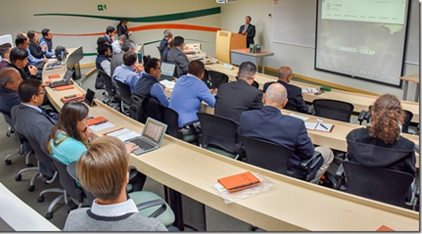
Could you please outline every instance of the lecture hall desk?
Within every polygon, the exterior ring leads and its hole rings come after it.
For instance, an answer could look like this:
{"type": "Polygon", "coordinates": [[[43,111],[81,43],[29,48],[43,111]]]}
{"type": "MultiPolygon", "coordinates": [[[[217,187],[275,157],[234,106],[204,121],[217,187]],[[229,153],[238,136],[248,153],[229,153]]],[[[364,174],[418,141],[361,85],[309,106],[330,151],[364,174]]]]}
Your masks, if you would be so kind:
{"type": "MultiPolygon", "coordinates": [[[[326,188],[275,173],[222,156],[166,135],[160,149],[138,156],[132,154],[130,158],[131,164],[151,178],[183,194],[208,206],[241,220],[257,226],[269,231],[374,231],[383,224],[397,231],[419,231],[419,213],[326,188]],[[225,204],[212,187],[218,178],[250,170],[264,176],[273,182],[275,186],[267,191],[231,204],[225,204]]],[[[112,109],[99,101],[95,101],[98,105],[90,108],[90,116],[105,116],[116,127],[93,133],[94,137],[100,137],[103,133],[123,126],[136,131],[141,131],[142,124],[112,109]]],[[[56,91],[46,87],[48,97],[54,106],[60,110],[63,104],[59,99],[63,96],[85,92],[76,84],[75,89],[56,91]]],[[[62,68],[55,70],[44,70],[43,76],[44,80],[51,74],[59,73],[63,75],[66,69],[62,68]]]]}

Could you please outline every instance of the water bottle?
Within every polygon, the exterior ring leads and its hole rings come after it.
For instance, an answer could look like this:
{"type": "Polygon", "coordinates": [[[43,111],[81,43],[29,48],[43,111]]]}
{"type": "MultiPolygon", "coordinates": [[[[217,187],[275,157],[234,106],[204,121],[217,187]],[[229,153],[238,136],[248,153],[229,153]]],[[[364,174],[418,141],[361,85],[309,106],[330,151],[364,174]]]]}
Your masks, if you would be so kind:
{"type": "Polygon", "coordinates": [[[140,51],[138,51],[138,63],[141,64],[142,62],[142,52],[140,51]]]}

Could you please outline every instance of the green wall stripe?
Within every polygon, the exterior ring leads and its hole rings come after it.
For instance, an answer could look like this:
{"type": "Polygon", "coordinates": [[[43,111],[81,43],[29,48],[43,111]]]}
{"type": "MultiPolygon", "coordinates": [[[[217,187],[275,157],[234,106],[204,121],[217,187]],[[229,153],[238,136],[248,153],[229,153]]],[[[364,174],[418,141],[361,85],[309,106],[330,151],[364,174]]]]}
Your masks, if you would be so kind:
{"type": "MultiPolygon", "coordinates": [[[[157,16],[141,17],[125,17],[131,22],[136,22],[140,23],[145,22],[160,22],[165,21],[180,20],[193,18],[222,13],[220,7],[212,8],[202,10],[186,12],[173,14],[161,15],[157,16]]],[[[44,13],[42,14],[34,14],[34,16],[57,16],[80,17],[93,18],[102,19],[120,21],[123,17],[108,16],[88,15],[74,14],[52,13],[44,13]]]]}

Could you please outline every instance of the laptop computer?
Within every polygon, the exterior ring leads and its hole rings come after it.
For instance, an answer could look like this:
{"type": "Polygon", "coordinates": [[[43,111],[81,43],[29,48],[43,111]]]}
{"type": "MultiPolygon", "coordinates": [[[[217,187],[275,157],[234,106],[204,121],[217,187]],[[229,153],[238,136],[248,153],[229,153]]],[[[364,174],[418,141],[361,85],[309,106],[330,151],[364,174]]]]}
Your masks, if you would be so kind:
{"type": "Polygon", "coordinates": [[[67,70],[62,80],[54,82],[51,82],[53,83],[49,85],[50,88],[54,88],[60,86],[69,85],[70,83],[70,78],[73,76],[74,70],[67,70]]]}
{"type": "Polygon", "coordinates": [[[131,142],[136,144],[139,148],[132,152],[136,155],[139,155],[153,150],[158,149],[161,144],[167,128],[167,125],[156,120],[152,118],[148,117],[142,132],[141,135],[134,138],[128,140],[124,142],[127,143],[131,142]]]}
{"type": "Polygon", "coordinates": [[[174,77],[174,74],[176,66],[177,65],[165,62],[162,62],[161,65],[161,76],[159,80],[167,80],[172,81],[174,77]]]}

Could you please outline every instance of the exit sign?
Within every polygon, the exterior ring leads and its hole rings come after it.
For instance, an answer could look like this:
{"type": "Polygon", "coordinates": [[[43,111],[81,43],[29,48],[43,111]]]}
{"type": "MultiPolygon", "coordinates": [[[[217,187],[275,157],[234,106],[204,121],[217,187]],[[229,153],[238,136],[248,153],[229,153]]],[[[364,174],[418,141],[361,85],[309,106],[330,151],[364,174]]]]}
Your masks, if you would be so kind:
{"type": "Polygon", "coordinates": [[[101,4],[97,6],[98,11],[103,11],[107,10],[107,8],[106,4],[102,5],[101,4]]]}

